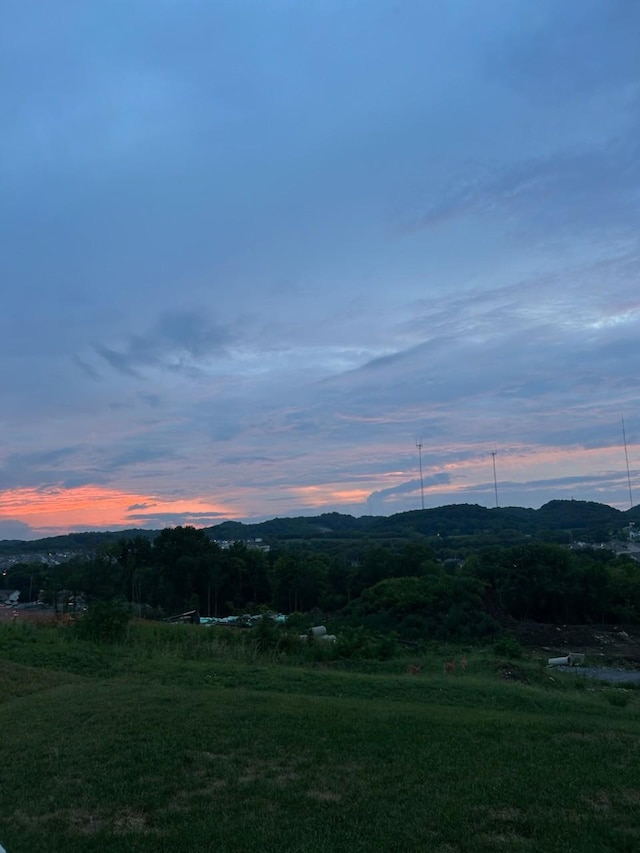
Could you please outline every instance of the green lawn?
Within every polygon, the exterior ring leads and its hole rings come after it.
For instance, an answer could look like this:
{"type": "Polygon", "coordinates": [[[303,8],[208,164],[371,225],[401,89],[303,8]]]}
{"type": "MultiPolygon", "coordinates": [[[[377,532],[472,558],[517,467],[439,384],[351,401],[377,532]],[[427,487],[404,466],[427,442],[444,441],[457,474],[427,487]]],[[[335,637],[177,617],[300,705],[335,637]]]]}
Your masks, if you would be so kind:
{"type": "Polygon", "coordinates": [[[640,691],[574,685],[572,677],[551,682],[535,662],[525,660],[511,667],[530,684],[503,679],[505,668],[488,653],[469,654],[469,672],[445,678],[439,653],[425,654],[421,676],[405,675],[406,660],[386,661],[379,672],[352,672],[242,660],[211,647],[208,657],[188,644],[150,643],[141,636],[112,648],[74,641],[60,629],[0,628],[0,719],[3,753],[0,769],[0,842],[9,853],[64,851],[384,851],[635,851],[640,845],[640,691]]]}

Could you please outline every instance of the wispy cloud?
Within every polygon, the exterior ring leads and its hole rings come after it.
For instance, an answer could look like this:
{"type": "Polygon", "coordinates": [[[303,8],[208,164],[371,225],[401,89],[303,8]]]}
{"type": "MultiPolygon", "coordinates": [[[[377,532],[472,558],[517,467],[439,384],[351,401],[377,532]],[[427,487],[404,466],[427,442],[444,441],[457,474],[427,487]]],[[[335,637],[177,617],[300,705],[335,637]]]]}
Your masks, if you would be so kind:
{"type": "Polygon", "coordinates": [[[162,315],[155,325],[150,329],[147,335],[132,335],[120,351],[104,346],[96,346],[95,350],[112,368],[129,376],[138,377],[140,368],[161,368],[171,370],[193,369],[201,360],[227,354],[227,345],[232,341],[233,336],[229,329],[207,320],[202,313],[195,311],[179,311],[162,315]]]}
{"type": "Polygon", "coordinates": [[[144,527],[149,528],[169,526],[183,526],[188,525],[201,527],[215,524],[228,517],[225,513],[199,512],[150,512],[148,513],[129,513],[127,519],[132,523],[144,522],[144,527]]]}
{"type": "Polygon", "coordinates": [[[406,231],[436,227],[460,217],[494,217],[506,222],[507,227],[520,243],[544,240],[553,242],[578,236],[601,242],[626,235],[633,238],[637,234],[632,224],[638,213],[640,182],[640,144],[636,125],[622,137],[591,149],[560,152],[548,157],[521,162],[513,166],[499,168],[453,187],[405,226],[406,231]]]}

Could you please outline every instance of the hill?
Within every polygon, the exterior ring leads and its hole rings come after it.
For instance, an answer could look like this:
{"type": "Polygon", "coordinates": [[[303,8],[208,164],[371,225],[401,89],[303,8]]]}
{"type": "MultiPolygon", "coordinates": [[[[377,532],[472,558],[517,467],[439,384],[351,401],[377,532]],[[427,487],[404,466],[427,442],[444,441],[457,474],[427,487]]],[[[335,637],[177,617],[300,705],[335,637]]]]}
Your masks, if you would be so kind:
{"type": "MultiPolygon", "coordinates": [[[[354,516],[333,512],[316,516],[280,517],[258,523],[226,521],[205,529],[208,536],[216,540],[240,540],[263,539],[270,543],[298,540],[307,541],[333,539],[446,537],[490,536],[495,537],[548,535],[566,533],[568,537],[579,539],[589,535],[597,541],[605,541],[631,522],[640,523],[640,506],[623,512],[605,504],[587,501],[553,500],[537,509],[518,507],[491,508],[470,504],[454,504],[430,509],[409,511],[387,516],[354,516]]],[[[30,541],[0,540],[0,554],[70,551],[88,552],[97,549],[102,543],[139,537],[154,539],[160,530],[131,529],[122,531],[76,533],[30,541]]]]}

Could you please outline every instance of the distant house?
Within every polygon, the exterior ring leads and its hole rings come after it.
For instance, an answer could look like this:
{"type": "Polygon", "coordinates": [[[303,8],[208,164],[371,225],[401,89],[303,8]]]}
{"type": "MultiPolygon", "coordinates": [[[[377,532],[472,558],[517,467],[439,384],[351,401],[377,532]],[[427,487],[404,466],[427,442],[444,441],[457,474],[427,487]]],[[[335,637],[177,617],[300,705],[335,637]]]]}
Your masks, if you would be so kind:
{"type": "Polygon", "coordinates": [[[17,605],[20,595],[20,591],[18,590],[0,589],[0,606],[4,605],[9,607],[17,605]]]}

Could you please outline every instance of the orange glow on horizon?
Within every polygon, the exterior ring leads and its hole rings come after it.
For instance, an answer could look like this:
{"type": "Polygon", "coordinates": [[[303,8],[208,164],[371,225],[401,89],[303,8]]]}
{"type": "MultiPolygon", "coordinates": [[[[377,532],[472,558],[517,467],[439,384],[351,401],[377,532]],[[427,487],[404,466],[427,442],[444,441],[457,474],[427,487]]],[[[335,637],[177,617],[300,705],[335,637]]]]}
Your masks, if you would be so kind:
{"type": "MultiPolygon", "coordinates": [[[[389,471],[376,471],[377,459],[370,472],[363,473],[363,464],[356,459],[356,472],[340,481],[304,484],[292,482],[239,487],[227,491],[225,503],[199,495],[175,498],[136,493],[127,489],[89,485],[78,487],[19,488],[0,492],[0,521],[12,521],[25,524],[41,535],[90,529],[155,528],[176,524],[210,526],[226,519],[265,517],[265,510],[276,503],[284,513],[294,514],[303,508],[322,511],[369,509],[371,499],[381,492],[379,510],[387,513],[405,505],[420,494],[417,458],[408,453],[400,465],[389,471]]],[[[512,445],[496,451],[497,484],[541,487],[560,498],[582,487],[573,478],[584,479],[583,495],[591,491],[594,500],[601,499],[597,479],[626,476],[621,447],[580,448],[537,447],[530,445],[512,445]]],[[[458,458],[472,449],[467,445],[437,450],[438,461],[424,465],[424,493],[433,500],[466,502],[478,488],[493,490],[492,446],[476,447],[473,456],[458,458]]],[[[293,471],[291,476],[313,478],[314,471],[293,471]]],[[[639,445],[628,445],[632,462],[640,449],[639,445]]]]}
{"type": "MultiPolygon", "coordinates": [[[[21,521],[33,528],[50,528],[68,530],[90,527],[136,527],[145,525],[145,514],[151,522],[156,516],[167,514],[198,514],[228,517],[233,515],[229,508],[197,497],[190,499],[183,498],[174,500],[94,486],[84,486],[76,488],[18,489],[0,492],[0,519],[21,521]]],[[[199,520],[195,518],[186,522],[197,526],[199,520]]],[[[211,524],[209,518],[202,523],[211,524]]]]}

